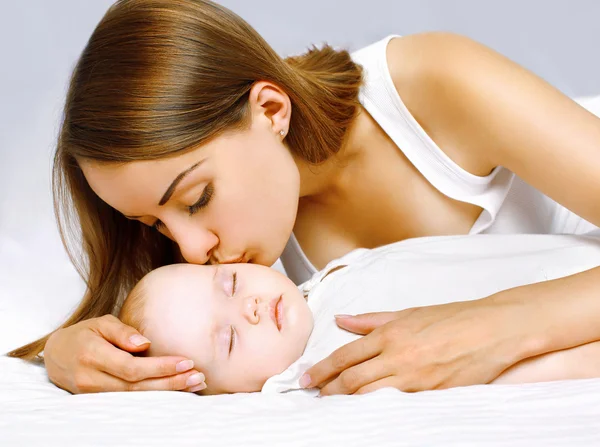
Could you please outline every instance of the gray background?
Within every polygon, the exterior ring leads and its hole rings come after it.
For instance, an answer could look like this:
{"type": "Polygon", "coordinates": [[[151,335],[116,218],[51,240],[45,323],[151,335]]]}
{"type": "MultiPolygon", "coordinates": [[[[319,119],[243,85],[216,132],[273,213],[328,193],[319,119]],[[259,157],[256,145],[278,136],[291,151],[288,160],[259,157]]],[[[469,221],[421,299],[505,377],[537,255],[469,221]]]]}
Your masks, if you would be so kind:
{"type": "MultiPolygon", "coordinates": [[[[50,163],[68,76],[90,33],[112,0],[36,0],[20,1],[0,0],[0,353],[50,329],[68,312],[81,296],[82,286],[65,256],[54,223],[49,185],[50,163]]],[[[306,0],[295,2],[280,0],[226,0],[220,2],[241,15],[252,25],[283,55],[300,53],[312,43],[326,42],[353,50],[390,34],[406,34],[430,30],[452,31],[465,34],[493,48],[527,67],[571,96],[600,94],[600,60],[597,49],[600,38],[600,2],[593,0],[519,0],[499,1],[477,0],[344,0],[306,0]]]]}

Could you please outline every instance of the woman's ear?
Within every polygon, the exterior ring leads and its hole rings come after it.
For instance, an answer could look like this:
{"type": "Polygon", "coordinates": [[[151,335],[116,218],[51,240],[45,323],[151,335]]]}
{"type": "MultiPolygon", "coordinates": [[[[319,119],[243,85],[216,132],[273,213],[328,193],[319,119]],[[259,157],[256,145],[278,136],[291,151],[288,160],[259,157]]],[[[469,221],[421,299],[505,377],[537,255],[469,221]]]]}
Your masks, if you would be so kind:
{"type": "Polygon", "coordinates": [[[256,122],[256,118],[266,118],[271,129],[275,134],[281,134],[282,130],[284,135],[288,133],[292,109],[290,97],[279,87],[275,84],[265,81],[258,81],[252,87],[249,96],[249,101],[253,122],[256,122]]]}

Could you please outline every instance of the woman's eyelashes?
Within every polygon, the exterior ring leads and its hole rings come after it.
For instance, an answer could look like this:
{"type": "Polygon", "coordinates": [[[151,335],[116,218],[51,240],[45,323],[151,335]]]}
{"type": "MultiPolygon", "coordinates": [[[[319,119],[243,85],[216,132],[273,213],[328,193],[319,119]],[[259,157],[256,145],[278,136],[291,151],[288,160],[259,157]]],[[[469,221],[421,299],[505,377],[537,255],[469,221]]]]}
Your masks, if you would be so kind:
{"type": "Polygon", "coordinates": [[[190,216],[194,215],[196,213],[201,209],[206,207],[210,202],[214,194],[214,187],[212,184],[208,184],[204,189],[200,197],[197,202],[187,208],[190,216]]]}
{"type": "MultiPolygon", "coordinates": [[[[208,184],[204,189],[199,199],[192,205],[186,207],[188,212],[190,216],[192,216],[202,209],[208,206],[210,202],[214,195],[214,187],[212,184],[208,184]]],[[[155,230],[160,231],[165,227],[164,223],[157,219],[152,226],[155,230]]]]}

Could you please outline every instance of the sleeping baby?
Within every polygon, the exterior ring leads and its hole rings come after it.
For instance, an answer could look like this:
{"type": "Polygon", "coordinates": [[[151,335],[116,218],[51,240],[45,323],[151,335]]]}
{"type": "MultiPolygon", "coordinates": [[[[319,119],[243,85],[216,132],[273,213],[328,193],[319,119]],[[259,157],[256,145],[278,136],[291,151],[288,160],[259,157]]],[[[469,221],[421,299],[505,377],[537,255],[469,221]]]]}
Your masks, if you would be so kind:
{"type": "MultiPolygon", "coordinates": [[[[207,386],[200,394],[216,394],[240,392],[293,392],[317,394],[319,390],[302,390],[298,382],[304,371],[339,347],[361,337],[341,329],[335,324],[334,315],[399,310],[406,308],[481,298],[512,287],[562,277],[600,265],[600,245],[596,239],[570,236],[526,235],[435,237],[408,240],[371,250],[359,249],[331,263],[307,282],[297,288],[286,276],[271,268],[252,264],[197,265],[177,264],[160,268],[146,275],[135,287],[124,302],[119,317],[153,342],[145,355],[182,355],[194,361],[195,369],[204,373],[207,386]]],[[[525,360],[504,372],[493,383],[517,383],[593,377],[599,376],[600,366],[589,365],[592,353],[596,359],[600,351],[598,342],[525,360]]]]}
{"type": "Polygon", "coordinates": [[[284,275],[271,268],[254,264],[197,265],[190,264],[175,264],[156,269],[145,276],[130,293],[121,310],[120,319],[138,330],[152,342],[146,354],[152,356],[182,354],[193,361],[196,369],[204,373],[207,387],[202,394],[215,394],[259,391],[268,378],[283,371],[302,355],[313,326],[313,318],[302,292],[284,275]]]}

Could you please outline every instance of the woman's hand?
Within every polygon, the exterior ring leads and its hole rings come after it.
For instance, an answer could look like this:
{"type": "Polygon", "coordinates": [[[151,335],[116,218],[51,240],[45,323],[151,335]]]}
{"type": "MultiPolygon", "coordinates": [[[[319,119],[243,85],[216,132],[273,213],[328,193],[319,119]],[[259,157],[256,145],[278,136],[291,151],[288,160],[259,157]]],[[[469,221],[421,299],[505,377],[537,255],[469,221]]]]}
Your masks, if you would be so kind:
{"type": "Polygon", "coordinates": [[[203,374],[193,370],[193,362],[183,357],[135,357],[128,352],[140,352],[146,350],[150,343],[133,328],[124,324],[111,314],[102,317],[90,319],[57,331],[51,335],[45,346],[44,355],[45,364],[50,380],[59,387],[73,393],[85,393],[109,391],[174,390],[197,391],[206,388],[203,374]]]}
{"type": "Polygon", "coordinates": [[[531,355],[528,349],[533,347],[524,331],[532,324],[521,302],[501,302],[493,296],[485,299],[409,309],[397,312],[382,312],[349,316],[338,316],[335,321],[343,329],[365,336],[336,350],[332,354],[309,369],[301,380],[301,386],[321,388],[320,395],[345,394],[364,394],[387,386],[410,392],[486,383],[492,381],[508,367],[531,355]]]}

